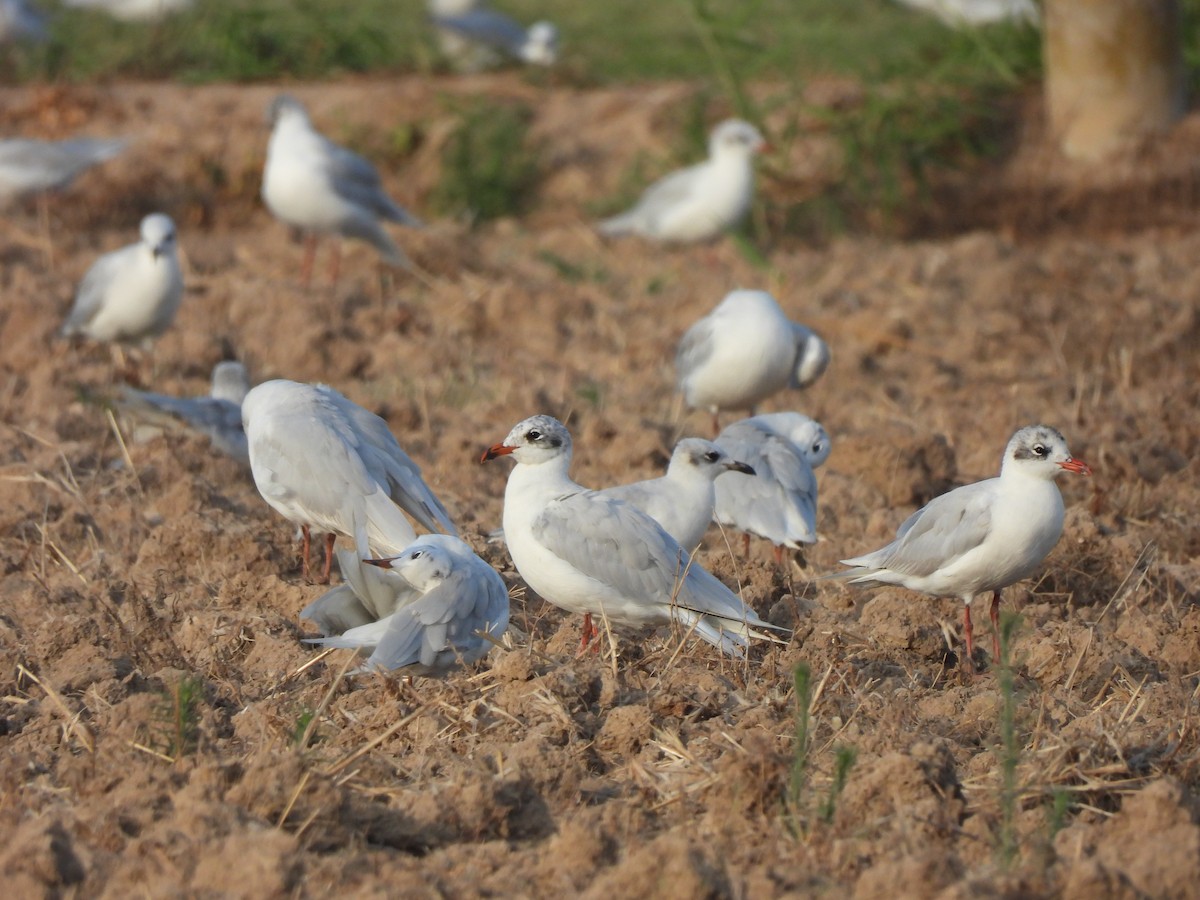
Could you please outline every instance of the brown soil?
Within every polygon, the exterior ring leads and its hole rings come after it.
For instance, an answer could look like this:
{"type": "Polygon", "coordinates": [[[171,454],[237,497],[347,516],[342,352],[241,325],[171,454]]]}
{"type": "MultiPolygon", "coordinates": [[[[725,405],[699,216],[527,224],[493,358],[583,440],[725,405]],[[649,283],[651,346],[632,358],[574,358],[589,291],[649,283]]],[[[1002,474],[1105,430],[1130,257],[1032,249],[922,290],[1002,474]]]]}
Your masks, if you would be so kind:
{"type": "MultiPolygon", "coordinates": [[[[1180,203],[1152,222],[1140,186],[1195,165],[1195,117],[1112,198],[1103,217],[1090,191],[1069,228],[1018,228],[1020,196],[1041,211],[1021,155],[987,185],[1014,184],[994,229],[917,242],[842,237],[819,249],[778,238],[768,275],[746,263],[732,243],[680,250],[599,241],[586,225],[598,198],[619,187],[634,158],[666,159],[662,130],[690,89],[676,85],[599,92],[547,89],[534,124],[546,172],[527,217],[474,229],[444,219],[401,239],[427,276],[378,275],[370,249],[348,246],[337,289],[298,290],[299,249],[256,202],[270,87],[126,86],[0,93],[4,130],[34,135],[137,133],[136,145],[51,204],[55,264],[15,231],[0,243],[0,408],[2,415],[0,670],[0,864],[8,896],[693,896],[1190,897],[1200,882],[1196,699],[1200,660],[1200,322],[1200,231],[1180,203]],[[131,240],[140,215],[157,207],[176,215],[189,267],[188,294],[176,324],[141,365],[164,392],[201,393],[213,363],[232,351],[256,377],[326,381],[385,416],[472,541],[514,586],[513,648],[448,679],[337,681],[345,656],[315,658],[296,613],[320,591],[300,578],[291,529],[261,501],[246,473],[193,436],[170,434],[137,443],[89,399],[112,384],[113,368],[105,348],[67,347],[52,339],[78,280],[96,254],[131,240]],[[762,545],[743,561],[713,532],[702,561],[774,621],[795,627],[794,639],[737,664],[668,633],[617,635],[617,657],[573,658],[579,623],[524,592],[504,552],[481,538],[499,523],[506,464],[476,465],[479,451],[534,411],[570,419],[579,481],[597,487],[659,472],[675,435],[672,354],[683,329],[735,286],[766,286],[833,345],[832,370],[807,394],[775,397],[770,408],[800,408],[824,422],[836,443],[821,478],[820,543],[781,574],[762,545]],[[859,591],[813,577],[884,541],[916,505],[950,486],[994,473],[1004,441],[1019,424],[1056,424],[1096,476],[1063,478],[1068,526],[1040,577],[1007,591],[1006,606],[1022,616],[1014,644],[1017,753],[1005,751],[1000,723],[1005,696],[995,669],[967,681],[956,666],[960,605],[896,590],[859,591]],[[794,667],[809,665],[815,690],[807,767],[793,792],[794,667]],[[841,747],[857,753],[842,796],[823,814],[841,747]],[[178,726],[171,697],[198,678],[195,716],[178,726]],[[1015,762],[1015,795],[1005,804],[1004,764],[1015,762]]],[[[399,200],[421,213],[435,182],[453,93],[533,100],[536,88],[502,77],[433,83],[419,79],[294,88],[328,132],[382,148],[389,123],[418,122],[420,141],[385,177],[399,200]]],[[[694,413],[681,428],[702,433],[707,418],[694,413]]],[[[29,206],[9,221],[33,231],[29,206]]]]}

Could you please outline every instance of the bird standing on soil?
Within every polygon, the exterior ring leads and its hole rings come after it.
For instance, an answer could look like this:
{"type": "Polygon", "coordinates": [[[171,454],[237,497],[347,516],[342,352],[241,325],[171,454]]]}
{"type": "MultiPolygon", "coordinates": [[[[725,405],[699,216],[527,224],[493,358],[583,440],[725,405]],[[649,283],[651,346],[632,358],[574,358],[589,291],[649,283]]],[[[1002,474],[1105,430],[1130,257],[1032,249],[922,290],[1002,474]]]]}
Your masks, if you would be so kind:
{"type": "Polygon", "coordinates": [[[712,131],[709,140],[709,157],[705,162],[675,172],[652,184],[629,211],[597,223],[597,230],[604,236],[635,234],[652,239],[670,242],[697,242],[712,239],[740,222],[749,211],[753,200],[754,180],[753,157],[766,146],[763,137],[753,125],[741,120],[725,120],[712,131]]]}
{"type": "MultiPolygon", "coordinates": [[[[380,224],[381,219],[417,228],[423,224],[385,194],[375,167],[361,156],[330,141],[314,129],[303,106],[291,96],[281,95],[272,102],[269,113],[273,125],[263,174],[262,197],[269,210],[279,220],[306,233],[305,255],[302,266],[302,281],[306,289],[310,283],[318,236],[325,233],[363,240],[375,247],[385,262],[393,266],[410,267],[409,260],[380,224]]],[[[340,261],[340,248],[335,247],[330,269],[331,280],[336,282],[340,261]]]]}
{"type": "MultiPolygon", "coordinates": [[[[697,438],[685,438],[676,444],[665,476],[601,490],[600,495],[630,503],[652,518],[689,554],[698,546],[713,517],[715,498],[714,482],[725,473],[755,474],[752,467],[740,461],[712,442],[697,438]]],[[[737,480],[737,474],[731,474],[730,479],[737,480]]]]}
{"type": "Polygon", "coordinates": [[[236,361],[222,361],[213,368],[210,392],[207,396],[180,398],[124,387],[115,402],[122,413],[153,425],[166,424],[185,427],[208,437],[214,447],[249,467],[248,445],[242,424],[241,405],[249,389],[248,375],[243,364],[236,361]]]}
{"type": "Polygon", "coordinates": [[[568,476],[572,452],[571,435],[559,421],[543,414],[521,421],[506,438],[483,453],[482,462],[510,453],[516,462],[506,485],[503,519],[505,538],[513,561],[525,582],[552,605],[585,615],[581,651],[597,633],[591,616],[605,618],[618,625],[644,626],[676,623],[729,655],[742,656],[751,638],[770,638],[754,628],[772,628],[726,586],[692,560],[687,553],[657,522],[630,504],[581,487],[568,476]]]}
{"type": "Polygon", "coordinates": [[[354,648],[371,654],[360,671],[414,667],[418,673],[437,673],[461,663],[470,664],[486,655],[502,637],[509,622],[509,597],[502,577],[458,538],[444,535],[425,535],[408,546],[398,557],[363,561],[383,569],[407,588],[406,600],[391,613],[376,621],[346,630],[339,635],[307,640],[312,643],[335,647],[354,648]]]}
{"type": "Polygon", "coordinates": [[[822,339],[805,326],[790,321],[771,294],[757,290],[735,290],[727,295],[712,312],[692,325],[683,336],[676,354],[677,384],[686,404],[691,408],[706,409],[712,413],[714,435],[719,431],[719,414],[721,410],[752,409],[760,402],[785,387],[802,388],[814,382],[827,368],[830,358],[828,347],[822,339]]]}
{"type": "Polygon", "coordinates": [[[162,333],[175,318],[184,291],[183,278],[177,254],[176,233],[173,221],[166,214],[156,213],[144,217],[140,227],[141,241],[104,255],[91,266],[78,288],[73,307],[60,332],[65,337],[81,336],[100,341],[129,341],[146,340],[162,333]]]}
{"type": "Polygon", "coordinates": [[[276,379],[259,385],[247,394],[242,405],[242,419],[248,443],[251,469],[258,491],[272,508],[302,528],[304,576],[309,577],[310,529],[327,535],[323,582],[329,579],[334,539],[339,534],[351,537],[359,557],[398,553],[417,537],[402,508],[427,529],[455,533],[455,529],[444,507],[421,478],[419,468],[402,449],[383,420],[329,387],[276,379]]]}
{"type": "Polygon", "coordinates": [[[799,413],[786,412],[751,417],[727,426],[714,442],[727,453],[745,461],[754,468],[754,478],[718,476],[715,485],[716,503],[714,513],[717,522],[744,532],[744,551],[748,554],[750,534],[765,538],[774,545],[776,564],[783,563],[782,547],[796,549],[816,541],[817,482],[813,470],[827,459],[831,449],[830,437],[819,423],[799,413]]]}
{"type": "Polygon", "coordinates": [[[1049,426],[1039,425],[1018,429],[1006,447],[999,476],[963,486],[937,497],[902,523],[893,542],[872,553],[841,561],[853,569],[835,576],[856,583],[893,584],[936,596],[956,596],[964,601],[965,667],[973,669],[973,632],[970,605],[977,595],[992,592],[993,654],[1000,660],[999,609],[1002,589],[1032,575],[1059,540],[1064,524],[1064,504],[1055,480],[1064,471],[1090,476],[1091,468],[1071,455],[1063,435],[1049,426]]]}
{"type": "Polygon", "coordinates": [[[558,30],[549,21],[537,21],[527,29],[511,18],[489,8],[483,0],[429,0],[427,6],[443,54],[460,72],[473,73],[497,66],[507,58],[534,65],[551,66],[556,62],[558,50],[558,30]]]}

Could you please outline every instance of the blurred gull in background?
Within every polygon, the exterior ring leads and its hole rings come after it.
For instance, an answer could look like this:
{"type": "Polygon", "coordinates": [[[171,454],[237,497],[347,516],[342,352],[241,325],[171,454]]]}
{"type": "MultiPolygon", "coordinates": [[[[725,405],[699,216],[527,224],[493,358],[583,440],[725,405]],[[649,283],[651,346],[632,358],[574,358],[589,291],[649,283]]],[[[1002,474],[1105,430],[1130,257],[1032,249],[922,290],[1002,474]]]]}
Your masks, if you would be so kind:
{"type": "Polygon", "coordinates": [[[193,6],[194,0],[64,0],[64,6],[73,8],[95,10],[107,13],[117,19],[129,22],[156,22],[169,15],[187,10],[193,6]]]}
{"type": "MultiPolygon", "coordinates": [[[[409,260],[380,224],[381,219],[419,228],[423,224],[386,195],[374,166],[361,156],[330,141],[314,129],[301,102],[282,94],[271,103],[269,114],[273,124],[263,176],[262,197],[270,212],[283,223],[308,233],[301,281],[308,287],[319,233],[364,240],[376,248],[386,263],[408,268],[409,260]]],[[[336,281],[341,249],[335,246],[330,278],[336,281]]]]}
{"type": "Polygon", "coordinates": [[[90,268],[78,288],[73,307],[60,332],[65,337],[81,336],[99,341],[145,341],[160,334],[173,322],[183,295],[183,278],[178,258],[175,227],[171,218],[160,212],[143,217],[140,228],[141,241],[101,256],[90,268]]]}
{"type": "Polygon", "coordinates": [[[215,448],[248,467],[250,463],[247,442],[242,423],[241,404],[249,389],[247,373],[242,363],[235,361],[222,361],[213,368],[210,394],[197,397],[175,397],[124,387],[116,398],[116,406],[122,414],[151,428],[183,428],[207,436],[215,448]]]}
{"type": "Polygon", "coordinates": [[[558,50],[558,30],[549,21],[538,21],[526,29],[510,17],[489,8],[483,0],[429,0],[427,5],[442,53],[458,71],[472,73],[500,65],[507,58],[534,65],[551,66],[556,62],[558,50]]]}
{"type": "Polygon", "coordinates": [[[774,298],[767,291],[737,290],[728,294],[714,310],[691,326],[681,340],[676,357],[678,386],[688,407],[708,410],[712,414],[714,434],[719,430],[718,413],[723,410],[754,409],[758,403],[785,387],[800,388],[810,385],[826,370],[830,357],[828,347],[822,339],[805,326],[789,321],[774,298]]]}
{"type": "Polygon", "coordinates": [[[716,126],[709,138],[709,158],[704,162],[670,174],[649,187],[632,209],[620,215],[603,220],[597,224],[598,231],[605,236],[636,234],[651,239],[672,242],[692,242],[708,240],[739,223],[749,211],[753,200],[754,182],[753,157],[765,147],[764,138],[754,126],[741,120],[727,120],[716,126]]]}
{"type": "Polygon", "coordinates": [[[976,27],[1003,22],[1013,22],[1038,27],[1041,21],[1037,5],[1031,0],[896,0],[901,4],[916,10],[932,14],[948,26],[956,29],[976,27]]]}
{"type": "Polygon", "coordinates": [[[47,17],[41,12],[33,8],[24,0],[0,0],[0,44],[24,42],[41,42],[47,39],[47,17]]]}

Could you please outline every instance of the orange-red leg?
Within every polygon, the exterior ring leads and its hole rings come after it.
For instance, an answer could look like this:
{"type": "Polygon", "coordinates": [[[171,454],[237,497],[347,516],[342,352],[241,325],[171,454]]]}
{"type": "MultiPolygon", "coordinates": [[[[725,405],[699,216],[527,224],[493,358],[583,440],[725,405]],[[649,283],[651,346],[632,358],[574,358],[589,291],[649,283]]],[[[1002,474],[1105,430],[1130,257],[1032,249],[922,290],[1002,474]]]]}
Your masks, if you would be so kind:
{"type": "Polygon", "coordinates": [[[302,570],[303,576],[306,580],[311,581],[310,560],[311,539],[310,530],[307,525],[301,525],[302,539],[302,546],[301,550],[302,570]]]}
{"type": "Polygon", "coordinates": [[[582,655],[590,643],[594,638],[597,642],[597,650],[599,645],[598,631],[594,624],[590,613],[585,613],[582,630],[580,647],[577,655],[582,655]]]}
{"type": "Polygon", "coordinates": [[[334,547],[336,540],[336,535],[332,533],[328,533],[325,537],[325,552],[322,578],[319,583],[326,584],[330,583],[331,568],[334,551],[334,547]]]}
{"type": "Polygon", "coordinates": [[[971,615],[970,604],[964,605],[964,633],[966,649],[966,656],[964,662],[966,671],[970,673],[974,672],[973,651],[973,625],[971,615]]]}

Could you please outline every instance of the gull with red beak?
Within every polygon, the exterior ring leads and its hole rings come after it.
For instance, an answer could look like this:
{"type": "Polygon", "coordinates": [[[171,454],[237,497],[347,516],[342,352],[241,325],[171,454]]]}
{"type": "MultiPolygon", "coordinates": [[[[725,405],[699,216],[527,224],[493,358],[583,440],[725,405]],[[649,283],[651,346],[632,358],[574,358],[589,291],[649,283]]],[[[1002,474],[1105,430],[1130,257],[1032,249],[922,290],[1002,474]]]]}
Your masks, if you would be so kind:
{"type": "Polygon", "coordinates": [[[760,628],[772,628],[725,585],[689,558],[689,553],[653,519],[631,504],[579,486],[568,474],[573,449],[569,432],[557,419],[539,414],[517,424],[503,441],[484,452],[481,462],[510,454],[516,462],[505,491],[503,525],[506,543],[519,574],[534,591],[556,606],[585,616],[581,651],[596,633],[591,616],[603,616],[616,625],[645,626],[675,623],[732,656],[742,656],[751,638],[771,639],[760,628]]]}
{"type": "Polygon", "coordinates": [[[896,540],[875,552],[841,561],[854,568],[837,576],[855,583],[893,584],[936,596],[961,598],[964,603],[964,630],[967,671],[973,670],[973,632],[970,608],[975,596],[992,592],[993,654],[1000,660],[999,609],[1002,589],[1032,575],[1059,540],[1063,529],[1064,504],[1055,480],[1064,471],[1090,476],[1090,466],[1071,456],[1065,438],[1054,428],[1038,424],[1017,430],[1006,447],[999,476],[963,486],[938,497],[908,518],[898,529],[896,540]]]}

